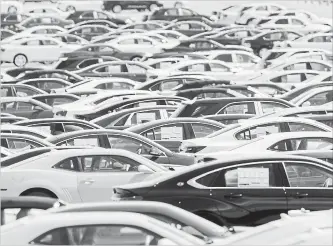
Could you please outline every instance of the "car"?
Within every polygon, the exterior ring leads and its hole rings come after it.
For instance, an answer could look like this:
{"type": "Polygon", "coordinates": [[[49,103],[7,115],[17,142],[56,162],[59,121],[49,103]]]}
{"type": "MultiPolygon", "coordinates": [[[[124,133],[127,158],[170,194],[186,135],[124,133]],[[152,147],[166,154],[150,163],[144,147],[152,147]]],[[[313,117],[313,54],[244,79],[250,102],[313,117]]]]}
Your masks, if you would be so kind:
{"type": "Polygon", "coordinates": [[[290,151],[285,153],[298,155],[302,156],[306,156],[319,159],[333,164],[333,161],[332,150],[299,150],[295,151],[290,151]]]}
{"type": "MultiPolygon", "coordinates": [[[[86,21],[82,21],[78,23],[74,24],[76,25],[67,26],[68,29],[75,28],[80,26],[93,25],[100,25],[105,26],[110,28],[114,28],[117,29],[118,27],[119,26],[112,22],[107,20],[88,20],[86,21]]],[[[93,40],[97,38],[98,39],[101,37],[95,36],[97,37],[92,37],[92,41],[93,40]]],[[[105,34],[104,34],[101,36],[109,34],[107,33],[105,34]]]]}
{"type": "Polygon", "coordinates": [[[310,90],[306,93],[304,93],[293,99],[290,102],[300,107],[309,106],[319,106],[333,101],[333,98],[332,85],[329,86],[317,88],[310,90]]]}
{"type": "Polygon", "coordinates": [[[167,68],[171,65],[179,62],[184,60],[184,58],[174,57],[167,57],[165,58],[149,59],[143,63],[155,69],[160,69],[167,68]]]}
{"type": "MultiPolygon", "coordinates": [[[[6,158],[4,157],[10,156],[15,154],[15,152],[13,152],[8,149],[4,147],[0,146],[0,150],[1,158],[6,158]]],[[[3,219],[3,215],[1,215],[2,217],[3,219]]]]}
{"type": "Polygon", "coordinates": [[[279,44],[280,47],[302,48],[325,49],[324,50],[332,51],[332,46],[333,34],[331,33],[318,33],[314,34],[308,35],[292,41],[286,41],[279,44]]]}
{"type": "Polygon", "coordinates": [[[44,139],[51,136],[52,135],[45,132],[42,132],[38,129],[25,126],[13,125],[12,123],[11,125],[7,124],[8,125],[3,125],[1,128],[1,133],[10,133],[21,134],[30,135],[39,138],[44,139]]]}
{"type": "Polygon", "coordinates": [[[81,11],[102,10],[102,5],[104,3],[100,0],[96,0],[92,2],[88,1],[82,1],[78,2],[74,0],[58,0],[57,3],[56,7],[61,10],[63,11],[70,12],[81,11]]]}
{"type": "Polygon", "coordinates": [[[58,118],[45,118],[47,119],[42,119],[22,120],[18,122],[12,124],[14,125],[28,127],[34,130],[50,135],[58,135],[64,133],[80,130],[103,129],[100,126],[90,122],[76,119],[58,118]]]}
{"type": "Polygon", "coordinates": [[[179,32],[189,37],[203,32],[210,31],[212,30],[212,27],[202,22],[198,21],[180,21],[171,24],[163,28],[166,30],[174,30],[179,32]]]}
{"type": "Polygon", "coordinates": [[[267,82],[262,82],[252,81],[248,81],[250,82],[245,82],[246,85],[256,89],[257,90],[266,95],[283,99],[285,100],[283,96],[284,95],[290,91],[290,90],[277,83],[267,82]]]}
{"type": "Polygon", "coordinates": [[[235,124],[251,118],[255,116],[256,115],[250,114],[223,114],[221,115],[210,115],[202,117],[200,118],[206,119],[213,120],[221,123],[225,125],[235,124]]]}
{"type": "Polygon", "coordinates": [[[5,125],[6,124],[12,124],[20,121],[28,119],[25,117],[9,116],[3,116],[5,117],[1,117],[1,124],[5,125]]]}
{"type": "Polygon", "coordinates": [[[63,94],[58,94],[40,95],[34,96],[31,98],[41,102],[42,102],[52,107],[63,104],[71,103],[76,101],[80,99],[78,96],[67,93],[65,95],[65,93],[63,94]]]}
{"type": "Polygon", "coordinates": [[[273,48],[274,47],[274,43],[277,42],[288,40],[293,40],[302,36],[303,35],[295,31],[284,30],[274,29],[276,30],[271,30],[265,31],[253,36],[247,38],[243,38],[242,41],[242,45],[249,47],[253,49],[254,53],[260,56],[260,57],[264,57],[267,54],[268,50],[273,48]]]}
{"type": "Polygon", "coordinates": [[[148,216],[136,213],[122,212],[89,212],[85,213],[73,213],[72,220],[68,220],[68,213],[58,214],[49,214],[42,216],[33,217],[24,219],[30,226],[28,227],[24,226],[20,220],[16,221],[10,226],[5,225],[2,232],[4,243],[16,245],[33,243],[34,244],[45,244],[62,245],[71,243],[78,244],[90,245],[95,243],[99,244],[118,245],[119,243],[132,244],[144,244],[147,237],[150,244],[155,245],[206,245],[205,241],[177,229],[163,222],[148,216]],[[16,237],[16,233],[20,233],[21,237],[16,237]],[[12,226],[16,227],[15,233],[13,231],[12,226]],[[81,231],[73,230],[74,227],[81,231]],[[67,235],[57,237],[56,235],[67,235]],[[54,223],[49,223],[49,221],[54,221],[54,223]],[[113,232],[119,232],[114,235],[113,232]]]}
{"type": "Polygon", "coordinates": [[[194,53],[180,52],[165,52],[163,53],[158,53],[151,55],[153,56],[145,57],[141,60],[143,61],[147,61],[155,59],[170,58],[186,59],[191,60],[199,60],[206,59],[208,58],[204,56],[199,54],[194,53]]]}
{"type": "Polygon", "coordinates": [[[181,152],[190,153],[209,153],[228,150],[247,143],[251,140],[268,135],[276,133],[299,132],[303,131],[326,132],[332,132],[332,128],[324,124],[309,119],[286,117],[282,117],[278,118],[266,118],[254,120],[249,119],[245,121],[234,124],[201,138],[187,140],[183,141],[179,148],[181,152]]]}
{"type": "MultiPolygon", "coordinates": [[[[71,13],[64,11],[63,11],[58,8],[51,6],[40,6],[42,7],[36,6],[38,7],[25,8],[25,13],[30,16],[40,16],[44,15],[49,16],[62,17],[60,18],[66,19],[69,15],[71,13]]],[[[25,7],[27,7],[26,5],[25,7]]]]}
{"type": "Polygon", "coordinates": [[[133,132],[141,135],[158,143],[174,152],[179,152],[179,147],[183,140],[201,138],[211,134],[225,127],[225,125],[214,121],[205,119],[197,118],[172,118],[166,119],[156,120],[128,128],[127,131],[133,132]]]}
{"type": "Polygon", "coordinates": [[[188,18],[190,15],[195,21],[195,18],[206,17],[208,16],[202,15],[201,15],[190,9],[181,7],[179,8],[175,7],[177,8],[161,8],[159,9],[154,11],[151,15],[147,17],[150,20],[161,20],[172,21],[176,19],[181,21],[182,17],[188,18]]]}
{"type": "Polygon", "coordinates": [[[78,44],[84,46],[89,44],[89,41],[76,35],[65,33],[57,33],[50,36],[52,37],[59,40],[59,41],[63,42],[67,44],[78,44]]]}
{"type": "Polygon", "coordinates": [[[89,41],[91,41],[93,37],[100,36],[104,34],[112,32],[115,29],[103,25],[87,24],[89,25],[84,25],[75,27],[67,31],[68,34],[71,34],[76,35],[89,41]]]}
{"type": "Polygon", "coordinates": [[[158,106],[142,107],[123,110],[118,112],[110,113],[94,119],[91,122],[100,126],[104,128],[109,129],[122,130],[132,126],[139,125],[147,122],[160,120],[161,119],[168,119],[171,114],[177,109],[177,107],[168,105],[160,105],[158,106]]]}
{"type": "Polygon", "coordinates": [[[135,29],[135,30],[139,29],[147,31],[163,29],[163,25],[155,21],[147,21],[143,22],[140,22],[130,23],[126,25],[119,27],[120,30],[124,30],[135,29]]]}
{"type": "Polygon", "coordinates": [[[119,13],[123,10],[129,10],[134,9],[139,11],[143,11],[147,9],[150,11],[154,11],[159,8],[163,7],[163,5],[161,2],[157,1],[147,0],[146,0],[138,2],[136,1],[125,1],[127,2],[119,1],[111,1],[113,2],[108,1],[104,1],[103,3],[104,9],[108,11],[113,10],[111,11],[115,13],[119,13]]]}
{"type": "Polygon", "coordinates": [[[22,84],[11,84],[3,83],[0,88],[2,97],[24,97],[37,95],[41,95],[48,94],[44,91],[39,89],[34,87],[34,86],[22,84]]]}
{"type": "Polygon", "coordinates": [[[314,59],[290,59],[289,61],[285,62],[286,61],[281,61],[281,63],[277,63],[277,64],[265,69],[267,71],[292,70],[300,70],[298,69],[312,70],[324,72],[327,72],[332,70],[332,62],[323,61],[314,59]]]}
{"type": "Polygon", "coordinates": [[[74,24],[72,20],[66,20],[60,17],[58,17],[51,15],[44,15],[42,16],[31,16],[22,21],[18,24],[16,24],[16,28],[21,31],[25,30],[29,28],[42,25],[45,26],[49,25],[51,26],[56,25],[60,27],[64,28],[68,25],[74,24]]]}
{"type": "Polygon", "coordinates": [[[74,23],[79,23],[83,21],[96,20],[106,20],[111,22],[117,25],[124,25],[126,24],[126,20],[122,20],[122,19],[116,17],[108,12],[104,11],[88,9],[84,10],[80,10],[82,11],[77,10],[73,12],[66,18],[74,21],[74,23]]]}
{"type": "Polygon", "coordinates": [[[179,20],[177,19],[173,21],[176,22],[180,22],[191,21],[195,21],[200,22],[209,26],[213,28],[214,29],[222,28],[226,26],[222,24],[215,21],[211,18],[204,16],[195,17],[195,18],[192,16],[185,17],[185,16],[179,20]]]}
{"type": "Polygon", "coordinates": [[[201,99],[214,98],[235,97],[243,97],[244,95],[233,90],[228,88],[210,87],[203,87],[205,88],[191,89],[183,90],[179,90],[174,93],[174,96],[177,96],[186,98],[190,100],[201,99]]]}
{"type": "Polygon", "coordinates": [[[58,200],[53,198],[35,197],[18,197],[14,198],[6,197],[1,198],[1,226],[10,223],[12,219],[16,220],[22,218],[31,214],[35,211],[46,210],[52,208],[57,208],[65,205],[64,202],[58,200]],[[13,210],[20,210],[16,212],[17,213],[12,214],[13,210]]]}
{"type": "Polygon", "coordinates": [[[305,118],[311,119],[317,121],[326,125],[333,128],[333,114],[327,113],[329,114],[323,115],[316,115],[302,116],[305,118]]]}
{"type": "Polygon", "coordinates": [[[55,69],[66,69],[66,71],[73,71],[82,69],[88,67],[88,66],[106,62],[111,61],[118,61],[119,59],[115,57],[110,56],[106,56],[94,55],[94,54],[86,56],[87,55],[82,55],[70,57],[65,57],[63,53],[63,57],[59,58],[59,60],[54,66],[55,69]]]}
{"type": "Polygon", "coordinates": [[[50,147],[54,146],[54,145],[46,140],[39,137],[35,137],[31,135],[16,133],[5,133],[1,132],[1,146],[6,148],[15,153],[18,153],[26,151],[30,149],[32,149],[44,147],[50,147]]]}
{"type": "Polygon", "coordinates": [[[103,44],[113,40],[114,39],[123,35],[137,34],[146,32],[146,30],[140,29],[119,29],[119,28],[113,31],[114,32],[104,34],[100,36],[94,37],[94,39],[92,39],[90,43],[93,44],[103,44]]]}
{"type": "Polygon", "coordinates": [[[4,181],[1,188],[5,190],[3,195],[9,197],[28,196],[38,196],[32,193],[38,191],[39,196],[57,198],[67,202],[79,202],[108,201],[110,192],[108,190],[116,185],[142,181],[150,176],[161,175],[169,170],[139,155],[123,150],[108,150],[101,148],[84,148],[80,149],[73,149],[55,150],[49,149],[42,154],[38,155],[38,159],[31,163],[31,159],[25,153],[20,156],[15,156],[16,160],[12,165],[6,165],[13,160],[3,161],[5,166],[2,166],[4,181]],[[20,183],[12,184],[11,180],[21,175],[25,175],[25,181],[20,183]],[[44,175],[38,179],[34,176],[40,172],[44,175]],[[58,180],[63,180],[60,185],[58,180]]]}
{"type": "Polygon", "coordinates": [[[21,84],[30,85],[49,93],[54,89],[59,88],[65,88],[72,85],[72,83],[65,81],[67,80],[56,78],[38,78],[34,79],[30,79],[24,80],[17,82],[17,84],[21,84]]]}
{"type": "Polygon", "coordinates": [[[99,130],[93,129],[95,130],[84,130],[66,133],[45,139],[56,146],[89,146],[100,147],[110,149],[123,149],[143,156],[152,161],[162,164],[167,167],[171,167],[188,166],[194,163],[194,159],[193,156],[186,154],[181,154],[172,152],[164,147],[138,134],[125,131],[115,130],[108,130],[104,129],[99,130]]]}
{"type": "Polygon", "coordinates": [[[76,83],[84,80],[84,78],[74,73],[70,72],[66,70],[58,69],[38,69],[40,70],[27,71],[17,76],[16,79],[20,80],[24,80],[38,78],[56,78],[65,80],[68,82],[72,83],[76,83]]]}
{"type": "Polygon", "coordinates": [[[182,105],[171,117],[200,117],[208,115],[229,114],[249,114],[262,115],[271,112],[273,112],[295,107],[294,105],[286,101],[280,99],[270,98],[254,98],[256,97],[249,98],[245,97],[241,98],[233,97],[235,98],[221,98],[203,99],[192,101],[185,101],[182,105]]]}
{"type": "Polygon", "coordinates": [[[8,29],[13,31],[17,31],[15,25],[19,23],[23,20],[29,17],[29,16],[23,14],[15,13],[7,13],[5,14],[1,14],[1,28],[8,29]]]}
{"type": "Polygon", "coordinates": [[[76,49],[80,47],[80,45],[66,44],[54,38],[48,37],[47,36],[43,37],[38,36],[38,37],[23,38],[13,42],[4,44],[2,46],[2,61],[5,62],[14,63],[14,65],[20,67],[25,66],[29,62],[53,62],[58,60],[62,52],[68,52],[76,49]],[[48,56],[43,55],[47,52],[48,56]]]}
{"type": "Polygon", "coordinates": [[[234,28],[220,32],[218,32],[215,34],[210,34],[206,36],[206,38],[211,39],[223,45],[241,45],[242,43],[242,39],[254,36],[260,33],[262,31],[251,27],[237,27],[239,28],[234,28]]]}
{"type": "Polygon", "coordinates": [[[16,81],[16,77],[21,76],[19,75],[23,74],[28,71],[40,70],[42,68],[35,66],[37,67],[30,66],[28,67],[20,67],[22,68],[16,67],[5,69],[4,73],[7,77],[11,77],[11,79],[7,81],[3,81],[5,82],[12,81],[16,81]]]}
{"type": "Polygon", "coordinates": [[[3,42],[3,40],[5,40],[10,37],[11,37],[16,34],[15,32],[7,29],[2,29],[1,27],[0,32],[1,36],[0,37],[1,42],[3,42]]]}
{"type": "Polygon", "coordinates": [[[131,79],[139,82],[143,82],[147,80],[147,70],[152,68],[140,62],[134,61],[111,61],[113,62],[108,62],[92,65],[79,70],[76,70],[75,73],[83,77],[91,78],[106,77],[115,77],[131,79]]]}
{"type": "Polygon", "coordinates": [[[146,52],[138,50],[136,51],[122,51],[120,50],[116,47],[110,44],[106,43],[96,43],[98,44],[93,44],[87,45],[83,47],[73,51],[69,53],[64,54],[63,57],[74,57],[85,56],[83,57],[99,56],[114,57],[123,60],[140,61],[145,55],[146,57],[146,52]]]}
{"type": "Polygon", "coordinates": [[[1,106],[1,111],[5,113],[9,113],[19,117],[24,117],[32,119],[37,118],[52,118],[53,116],[52,107],[48,105],[28,97],[2,97],[0,102],[1,106]]]}
{"type": "Polygon", "coordinates": [[[173,39],[181,41],[184,40],[188,39],[189,37],[179,32],[174,30],[169,30],[161,29],[159,30],[153,30],[149,31],[149,33],[162,35],[163,36],[169,39],[173,39]]]}
{"type": "Polygon", "coordinates": [[[332,190],[329,180],[332,179],[333,171],[327,162],[307,157],[272,153],[254,153],[227,154],[221,159],[203,164],[199,163],[170,174],[144,182],[119,186],[114,188],[113,200],[127,200],[160,201],[177,206],[194,213],[220,225],[234,225],[253,226],[263,224],[279,218],[280,213],[293,209],[305,208],[311,210],[318,210],[331,209],[332,198],[331,194],[332,190]],[[251,208],[256,207],[260,204],[260,211],[251,208]],[[310,175],[302,174],[301,170],[305,170],[310,175]],[[315,176],[314,172],[321,174],[320,178],[315,176]],[[241,209],[235,214],[235,208],[241,209]],[[243,178],[245,173],[248,178],[243,178]],[[256,178],[260,174],[262,178],[256,178]]]}

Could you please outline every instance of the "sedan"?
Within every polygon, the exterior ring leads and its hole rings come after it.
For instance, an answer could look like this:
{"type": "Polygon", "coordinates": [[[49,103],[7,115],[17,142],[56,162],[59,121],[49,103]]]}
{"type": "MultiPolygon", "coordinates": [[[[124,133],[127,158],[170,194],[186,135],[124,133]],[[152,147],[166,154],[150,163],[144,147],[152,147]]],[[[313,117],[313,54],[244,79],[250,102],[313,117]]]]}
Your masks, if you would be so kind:
{"type": "Polygon", "coordinates": [[[332,52],[333,33],[318,33],[317,34],[313,34],[302,37],[293,41],[289,41],[283,42],[278,45],[282,46],[296,48],[307,48],[322,49],[327,50],[332,52]]]}
{"type": "Polygon", "coordinates": [[[152,161],[163,164],[167,166],[187,166],[193,164],[194,158],[187,154],[180,154],[174,153],[162,146],[144,137],[137,134],[124,131],[112,130],[83,130],[63,134],[45,139],[48,141],[58,146],[89,146],[100,147],[110,149],[123,149],[143,156],[152,161]]]}
{"type": "Polygon", "coordinates": [[[103,3],[104,9],[109,11],[111,10],[115,13],[119,13],[123,10],[132,10],[134,9],[139,11],[146,10],[154,11],[159,8],[164,6],[163,5],[163,4],[158,1],[149,0],[139,1],[140,2],[131,0],[132,1],[104,1],[103,3]]]}
{"type": "Polygon", "coordinates": [[[304,107],[305,106],[319,106],[333,101],[333,96],[332,85],[329,86],[323,87],[322,87],[310,90],[306,93],[304,93],[295,98],[291,100],[291,102],[298,106],[304,107]]]}
{"type": "Polygon", "coordinates": [[[47,189],[39,190],[39,196],[54,197],[69,202],[109,201],[109,190],[116,185],[142,181],[151,176],[158,176],[169,171],[160,165],[141,156],[124,150],[108,150],[101,148],[83,148],[81,149],[67,149],[57,150],[47,149],[37,160],[31,161],[35,156],[32,151],[31,157],[24,153],[20,156],[15,156],[17,162],[11,166],[6,164],[12,160],[3,160],[2,173],[4,179],[1,188],[5,190],[3,195],[9,197],[16,197],[21,195],[28,196],[35,196],[38,194],[33,194],[31,188],[40,189],[47,186],[47,189]],[[21,183],[11,182],[22,175],[26,178],[21,183]],[[36,180],[37,173],[44,173],[36,180]],[[62,179],[61,183],[57,182],[62,179]]]}
{"type": "Polygon", "coordinates": [[[64,27],[68,25],[70,25],[74,23],[72,20],[67,20],[60,18],[62,17],[55,16],[49,15],[51,16],[44,15],[46,16],[32,16],[27,18],[15,26],[20,30],[24,30],[32,27],[44,25],[55,25],[60,27],[64,27]]]}
{"type": "Polygon", "coordinates": [[[104,34],[112,32],[114,29],[107,27],[103,25],[95,25],[89,24],[91,25],[86,25],[80,26],[70,29],[67,33],[76,35],[89,41],[94,37],[104,35],[104,34]]]}
{"type": "Polygon", "coordinates": [[[180,22],[173,23],[163,28],[166,30],[174,30],[179,32],[189,37],[203,32],[211,31],[213,28],[210,26],[202,22],[196,21],[178,21],[180,22]]]}
{"type": "Polygon", "coordinates": [[[307,157],[270,153],[236,153],[232,155],[226,155],[220,160],[205,163],[205,165],[197,164],[174,173],[137,184],[122,185],[114,188],[113,200],[143,200],[162,201],[177,206],[194,213],[220,225],[235,225],[256,226],[280,218],[280,214],[295,209],[323,210],[332,208],[332,187],[333,169],[327,162],[307,157]]]}

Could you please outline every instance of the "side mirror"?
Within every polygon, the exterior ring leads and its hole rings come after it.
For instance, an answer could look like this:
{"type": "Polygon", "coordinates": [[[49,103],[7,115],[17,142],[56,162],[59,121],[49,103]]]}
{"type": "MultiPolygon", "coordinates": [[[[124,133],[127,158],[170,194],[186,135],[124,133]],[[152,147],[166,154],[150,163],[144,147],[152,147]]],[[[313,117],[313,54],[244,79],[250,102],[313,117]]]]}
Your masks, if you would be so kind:
{"type": "Polygon", "coordinates": [[[138,165],[138,172],[140,172],[146,174],[150,174],[154,172],[154,171],[149,168],[148,167],[144,165],[140,165],[139,167],[138,165]]]}
{"type": "Polygon", "coordinates": [[[160,150],[154,147],[153,146],[149,152],[150,155],[157,156],[161,156],[162,154],[160,150]]]}

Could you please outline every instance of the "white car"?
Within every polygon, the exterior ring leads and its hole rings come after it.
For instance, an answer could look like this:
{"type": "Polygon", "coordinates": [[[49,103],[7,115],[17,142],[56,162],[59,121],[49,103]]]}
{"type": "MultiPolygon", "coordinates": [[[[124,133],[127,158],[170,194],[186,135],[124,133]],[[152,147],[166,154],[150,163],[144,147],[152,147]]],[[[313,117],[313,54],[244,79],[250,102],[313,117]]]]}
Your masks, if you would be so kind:
{"type": "Polygon", "coordinates": [[[180,40],[185,40],[189,39],[189,37],[177,31],[173,30],[163,30],[159,29],[161,30],[154,30],[147,32],[153,34],[158,34],[163,36],[167,38],[173,40],[171,39],[182,41],[180,40]]]}
{"type": "Polygon", "coordinates": [[[231,66],[242,69],[252,70],[256,70],[260,68],[260,57],[254,55],[253,53],[239,50],[215,50],[211,52],[212,54],[208,56],[208,59],[213,60],[217,60],[222,61],[226,63],[231,66]]]}
{"type": "Polygon", "coordinates": [[[12,63],[19,67],[25,66],[28,62],[53,62],[57,61],[60,57],[62,53],[70,52],[81,47],[81,45],[73,44],[66,44],[54,38],[48,37],[47,36],[43,37],[37,37],[25,38],[9,43],[3,44],[1,47],[2,52],[1,59],[3,61],[12,63]]]}
{"type": "Polygon", "coordinates": [[[149,37],[156,40],[157,41],[163,44],[166,49],[172,48],[178,46],[180,43],[180,41],[174,39],[170,39],[159,34],[147,32],[144,33],[138,34],[144,36],[149,37]]]}
{"type": "Polygon", "coordinates": [[[319,106],[333,101],[333,87],[331,86],[322,86],[324,87],[317,88],[310,90],[305,94],[301,94],[300,96],[293,98],[290,102],[296,105],[301,107],[308,106],[319,106]]]}
{"type": "Polygon", "coordinates": [[[184,140],[180,148],[181,152],[190,152],[195,153],[193,150],[200,150],[196,153],[209,153],[228,150],[234,147],[248,143],[251,140],[259,138],[259,137],[271,134],[285,132],[313,131],[318,132],[331,132],[333,129],[326,125],[313,120],[294,117],[280,117],[278,118],[266,118],[254,120],[250,119],[236,124],[233,124],[225,128],[215,132],[203,138],[199,138],[188,140],[184,140]]]}
{"type": "Polygon", "coordinates": [[[57,88],[66,88],[73,85],[73,84],[63,79],[57,78],[35,78],[37,79],[32,79],[22,80],[16,83],[20,85],[21,84],[30,85],[35,87],[41,90],[45,91],[49,93],[53,90],[57,88]]]}
{"type": "Polygon", "coordinates": [[[213,60],[190,60],[186,61],[182,61],[171,66],[167,69],[152,69],[147,71],[147,78],[165,77],[174,75],[180,73],[186,75],[201,74],[214,77],[228,80],[229,79],[235,79],[239,76],[244,76],[252,72],[243,71],[233,67],[224,62],[213,60]]]}
{"type": "Polygon", "coordinates": [[[93,212],[67,213],[46,213],[31,215],[15,221],[1,227],[1,233],[2,243],[8,245],[26,245],[30,244],[39,245],[110,245],[114,246],[119,245],[166,245],[170,246],[177,245],[206,245],[205,241],[180,230],[173,226],[159,220],[143,214],[126,212],[93,212]]]}
{"type": "Polygon", "coordinates": [[[164,26],[155,21],[146,21],[144,22],[138,22],[132,23],[125,25],[119,27],[119,30],[132,29],[136,29],[151,30],[155,30],[162,29],[164,26]]]}
{"type": "Polygon", "coordinates": [[[16,28],[22,31],[35,26],[46,25],[56,25],[61,27],[65,27],[69,25],[71,25],[75,22],[72,20],[70,20],[64,19],[58,16],[48,15],[38,15],[34,16],[31,16],[27,18],[18,24],[16,24],[16,28]]]}
{"type": "Polygon", "coordinates": [[[332,63],[314,59],[292,59],[285,61],[281,60],[281,61],[280,65],[279,63],[268,68],[263,71],[263,72],[267,72],[285,70],[309,70],[314,71],[325,72],[332,71],[332,67],[333,67],[332,63]]]}
{"type": "Polygon", "coordinates": [[[81,1],[69,0],[59,0],[57,4],[57,8],[63,11],[73,12],[74,11],[82,11],[99,10],[103,10],[104,8],[103,1],[101,0],[88,1],[84,1],[80,0],[81,1]]]}
{"type": "Polygon", "coordinates": [[[24,126],[16,125],[12,125],[9,124],[1,126],[1,133],[9,133],[24,134],[29,135],[43,139],[48,138],[46,137],[51,137],[52,135],[48,133],[35,128],[24,126]]]}
{"type": "Polygon", "coordinates": [[[143,62],[144,64],[151,67],[155,69],[165,69],[169,68],[172,65],[185,60],[184,58],[172,57],[167,57],[167,58],[149,59],[149,57],[147,61],[143,62]]]}
{"type": "Polygon", "coordinates": [[[130,90],[134,88],[137,84],[138,83],[130,79],[122,78],[96,78],[98,79],[93,79],[89,81],[85,81],[81,83],[79,83],[73,84],[66,88],[66,93],[73,93],[92,89],[109,90],[130,90]]]}
{"type": "MultiPolygon", "coordinates": [[[[163,166],[134,153],[128,151],[115,149],[90,148],[55,150],[47,151],[31,158],[28,157],[30,152],[22,154],[22,158],[14,162],[10,166],[11,160],[2,160],[7,166],[2,168],[2,178],[1,189],[7,189],[1,195],[8,197],[17,197],[21,195],[37,195],[34,190],[39,189],[38,193],[48,197],[56,197],[62,200],[69,202],[109,201],[112,191],[112,187],[116,185],[125,184],[142,181],[150,176],[159,176],[169,171],[163,166]],[[14,181],[25,177],[20,183],[14,181]]],[[[78,146],[89,145],[88,139],[82,140],[76,139],[78,146]]]]}
{"type": "Polygon", "coordinates": [[[11,14],[18,13],[22,13],[23,11],[23,4],[21,2],[13,0],[2,0],[1,3],[1,9],[0,7],[1,13],[13,13],[11,14]]]}
{"type": "Polygon", "coordinates": [[[330,27],[326,25],[318,24],[314,24],[305,20],[301,19],[297,17],[276,17],[274,18],[273,18],[269,21],[263,24],[259,25],[260,27],[276,29],[287,29],[291,31],[294,31],[299,32],[305,34],[320,32],[325,32],[331,30],[331,27],[330,27]]]}
{"type": "Polygon", "coordinates": [[[45,6],[29,8],[28,6],[25,6],[25,13],[31,16],[39,16],[43,15],[52,16],[57,16],[66,19],[70,14],[70,12],[63,11],[58,8],[51,6],[45,6]]]}
{"type": "Polygon", "coordinates": [[[332,52],[333,50],[333,34],[331,33],[315,33],[317,34],[313,34],[298,38],[298,39],[291,41],[287,41],[276,44],[276,46],[283,47],[300,48],[321,49],[326,50],[332,52]]]}
{"type": "MultiPolygon", "coordinates": [[[[4,158],[15,154],[17,153],[13,152],[10,150],[4,147],[0,146],[0,150],[1,158],[4,158]]],[[[4,124],[2,127],[5,126],[4,124]]]]}
{"type": "Polygon", "coordinates": [[[185,31],[190,31],[188,32],[195,31],[199,31],[197,30],[204,31],[212,31],[213,29],[212,27],[202,22],[196,21],[179,21],[163,27],[164,30],[168,30],[185,31]]]}
{"type": "Polygon", "coordinates": [[[50,35],[50,37],[57,39],[62,42],[68,44],[76,44],[82,46],[87,45],[90,43],[87,40],[75,35],[66,33],[56,33],[58,34],[50,35]]]}

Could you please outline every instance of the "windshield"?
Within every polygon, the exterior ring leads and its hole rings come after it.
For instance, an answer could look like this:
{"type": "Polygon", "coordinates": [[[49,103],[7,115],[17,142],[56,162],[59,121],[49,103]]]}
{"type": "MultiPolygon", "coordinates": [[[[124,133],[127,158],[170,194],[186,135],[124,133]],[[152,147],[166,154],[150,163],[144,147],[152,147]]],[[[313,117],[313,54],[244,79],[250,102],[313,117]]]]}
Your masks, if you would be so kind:
{"type": "Polygon", "coordinates": [[[233,124],[225,128],[215,132],[205,137],[209,138],[212,138],[219,135],[234,129],[239,127],[242,125],[240,124],[233,124]]]}

